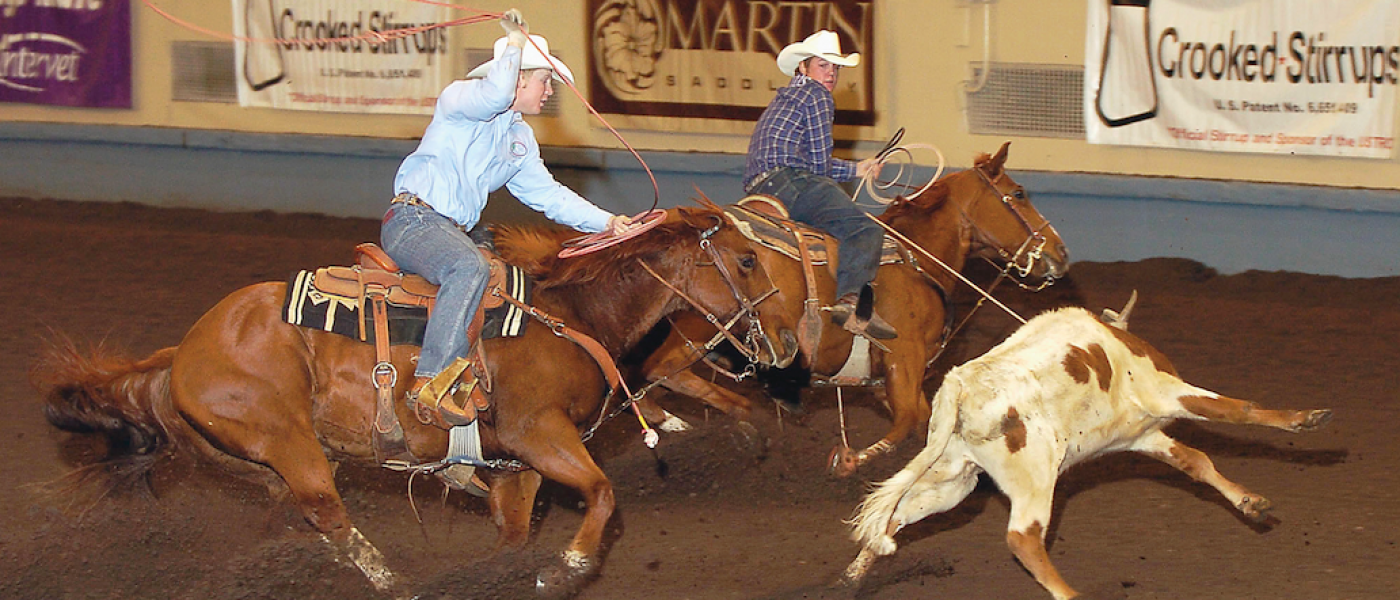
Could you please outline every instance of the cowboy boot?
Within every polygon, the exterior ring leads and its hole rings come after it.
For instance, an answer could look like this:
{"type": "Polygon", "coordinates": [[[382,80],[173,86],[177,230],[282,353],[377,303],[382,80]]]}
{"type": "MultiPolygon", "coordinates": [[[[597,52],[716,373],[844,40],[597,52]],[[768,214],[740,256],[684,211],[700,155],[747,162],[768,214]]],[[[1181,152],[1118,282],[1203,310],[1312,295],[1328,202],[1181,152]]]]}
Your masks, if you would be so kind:
{"type": "Polygon", "coordinates": [[[437,409],[438,414],[444,422],[452,426],[467,426],[476,419],[477,412],[469,392],[461,395],[466,396],[461,406],[457,404],[457,390],[453,389],[439,401],[437,409]]]}
{"type": "Polygon", "coordinates": [[[859,334],[868,336],[873,339],[882,340],[897,338],[897,334],[894,328],[874,311],[873,286],[866,284],[861,290],[857,304],[854,319],[848,321],[848,325],[854,321],[858,321],[857,325],[862,330],[859,334]]]}
{"type": "Polygon", "coordinates": [[[894,327],[872,310],[869,319],[865,321],[863,334],[875,339],[883,340],[894,339],[898,335],[894,327]]]}
{"type": "Polygon", "coordinates": [[[874,312],[873,299],[873,288],[867,284],[859,294],[851,293],[843,295],[831,309],[833,321],[851,334],[866,336],[876,340],[893,339],[897,337],[897,332],[890,324],[874,312]]]}

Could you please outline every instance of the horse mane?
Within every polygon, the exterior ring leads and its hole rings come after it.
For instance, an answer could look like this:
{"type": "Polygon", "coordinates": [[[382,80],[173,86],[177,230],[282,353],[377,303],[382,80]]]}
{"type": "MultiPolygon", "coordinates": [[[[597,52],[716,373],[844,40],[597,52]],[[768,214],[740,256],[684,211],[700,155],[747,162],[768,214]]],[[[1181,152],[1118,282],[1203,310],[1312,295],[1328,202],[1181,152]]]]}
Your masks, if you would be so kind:
{"type": "Polygon", "coordinates": [[[954,177],[969,176],[974,173],[974,169],[984,169],[993,161],[993,156],[987,153],[978,153],[974,158],[972,168],[948,175],[941,178],[921,194],[911,197],[899,196],[881,215],[882,220],[888,222],[893,219],[903,217],[912,217],[933,212],[939,208],[950,199],[950,191],[948,181],[954,177]]]}
{"type": "MultiPolygon", "coordinates": [[[[585,254],[563,259],[556,257],[565,241],[579,235],[574,231],[553,226],[501,225],[493,226],[497,251],[502,258],[522,268],[532,277],[537,278],[537,289],[543,289],[602,281],[622,281],[638,272],[637,259],[663,253],[676,245],[678,239],[688,234],[692,237],[699,233],[683,220],[669,218],[652,229],[622,243],[585,254]]],[[[706,207],[699,209],[685,209],[701,215],[709,213],[720,219],[719,209],[711,203],[706,207]]]]}
{"type": "Polygon", "coordinates": [[[950,199],[950,191],[946,180],[958,174],[952,174],[939,179],[923,193],[908,197],[901,195],[888,205],[885,211],[880,215],[881,219],[887,222],[900,217],[911,217],[931,213],[942,207],[950,199]]]}
{"type": "Polygon", "coordinates": [[[564,242],[580,235],[577,231],[554,225],[493,224],[490,229],[493,235],[495,250],[498,255],[509,263],[523,269],[527,275],[535,279],[542,279],[550,273],[559,260],[557,254],[562,250],[564,242]]]}

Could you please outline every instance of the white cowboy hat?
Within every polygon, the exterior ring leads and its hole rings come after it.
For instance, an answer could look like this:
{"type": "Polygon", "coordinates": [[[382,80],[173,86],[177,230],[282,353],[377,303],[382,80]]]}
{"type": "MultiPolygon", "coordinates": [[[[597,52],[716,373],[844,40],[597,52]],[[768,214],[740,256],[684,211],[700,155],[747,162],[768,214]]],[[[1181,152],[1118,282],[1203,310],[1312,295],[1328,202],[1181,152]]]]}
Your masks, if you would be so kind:
{"type": "Polygon", "coordinates": [[[828,30],[821,30],[812,34],[802,41],[791,44],[782,49],[777,58],[777,65],[784,74],[791,76],[795,74],[798,64],[804,60],[813,56],[821,58],[839,66],[850,67],[859,65],[860,53],[852,53],[848,55],[842,55],[839,38],[835,32],[828,30]]]}
{"type": "MultiPolygon", "coordinates": [[[[572,83],[574,79],[570,70],[560,58],[551,55],[547,61],[545,54],[549,53],[548,41],[542,36],[530,34],[529,38],[535,43],[525,43],[521,60],[521,70],[545,68],[551,69],[555,79],[572,83]]],[[[507,45],[508,36],[497,39],[493,49],[493,59],[482,64],[471,70],[467,75],[466,79],[485,77],[490,68],[502,55],[507,45]]]]}

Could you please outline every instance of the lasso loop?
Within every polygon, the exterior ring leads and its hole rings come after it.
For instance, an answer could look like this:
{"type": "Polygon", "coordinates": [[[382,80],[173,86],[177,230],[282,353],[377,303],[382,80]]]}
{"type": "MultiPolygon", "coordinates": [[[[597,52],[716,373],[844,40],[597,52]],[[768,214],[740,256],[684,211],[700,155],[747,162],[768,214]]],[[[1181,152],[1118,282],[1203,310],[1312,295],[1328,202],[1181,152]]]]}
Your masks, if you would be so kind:
{"type": "Polygon", "coordinates": [[[901,146],[892,145],[876,156],[876,163],[880,168],[873,168],[865,173],[857,187],[854,197],[858,199],[863,189],[879,206],[884,206],[894,201],[897,196],[884,196],[880,192],[897,186],[907,190],[915,186],[902,182],[907,172],[912,179],[913,158],[911,149],[925,149],[932,150],[938,158],[938,163],[935,173],[924,185],[908,196],[916,196],[928,190],[942,175],[946,166],[945,157],[937,147],[930,144],[915,143],[901,146]],[[897,164],[898,169],[894,177],[887,180],[879,180],[875,178],[889,160],[897,154],[904,159],[897,164]]]}

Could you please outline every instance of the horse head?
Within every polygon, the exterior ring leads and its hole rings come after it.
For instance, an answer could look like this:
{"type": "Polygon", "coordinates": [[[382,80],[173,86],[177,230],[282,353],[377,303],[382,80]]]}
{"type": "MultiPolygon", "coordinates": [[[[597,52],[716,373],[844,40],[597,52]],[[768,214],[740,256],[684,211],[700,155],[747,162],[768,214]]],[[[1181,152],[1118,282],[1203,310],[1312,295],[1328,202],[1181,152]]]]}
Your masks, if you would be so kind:
{"type": "Polygon", "coordinates": [[[1010,143],[1006,142],[994,156],[980,155],[975,159],[973,167],[942,178],[920,194],[896,200],[881,218],[922,245],[921,237],[934,244],[956,240],[965,247],[944,250],[959,271],[966,256],[976,256],[1003,264],[1007,272],[1018,277],[1046,284],[1064,276],[1070,265],[1067,248],[1058,233],[1033,205],[1026,190],[1007,174],[1004,167],[1010,143]]]}
{"type": "Polygon", "coordinates": [[[978,190],[970,195],[971,200],[963,207],[963,213],[973,232],[972,254],[1005,263],[1008,270],[1021,277],[1047,282],[1063,277],[1070,267],[1068,251],[1057,231],[1033,205],[1026,190],[1006,173],[1004,166],[1011,142],[1005,142],[994,156],[981,155],[975,160],[973,168],[961,173],[967,181],[958,184],[974,186],[978,190]]]}
{"type": "Polygon", "coordinates": [[[712,201],[702,196],[697,201],[701,207],[681,207],[673,210],[671,218],[691,229],[699,238],[697,245],[705,254],[696,256],[691,282],[696,298],[691,302],[731,316],[716,317],[704,307],[696,310],[720,330],[720,334],[755,363],[781,368],[788,366],[796,357],[798,350],[796,331],[800,314],[790,309],[801,302],[790,302],[783,296],[805,288],[800,271],[785,267],[786,257],[749,240],[712,201]],[[739,325],[747,326],[739,336],[739,325]]]}

